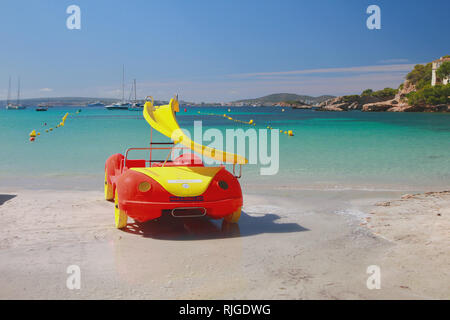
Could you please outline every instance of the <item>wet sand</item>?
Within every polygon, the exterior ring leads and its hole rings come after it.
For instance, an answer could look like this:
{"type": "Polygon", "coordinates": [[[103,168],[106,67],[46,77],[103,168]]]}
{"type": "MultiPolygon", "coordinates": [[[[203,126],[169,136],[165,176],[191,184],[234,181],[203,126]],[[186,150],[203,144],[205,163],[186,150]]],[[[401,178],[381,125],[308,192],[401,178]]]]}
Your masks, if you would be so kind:
{"type": "Polygon", "coordinates": [[[178,219],[170,217],[144,223],[135,223],[130,219],[126,230],[116,230],[113,225],[113,204],[103,200],[103,193],[95,191],[2,190],[0,195],[0,299],[110,299],[117,298],[140,299],[385,299],[450,298],[450,290],[448,238],[449,222],[449,193],[443,193],[434,197],[418,196],[401,200],[399,205],[379,205],[401,197],[401,192],[328,191],[283,191],[283,195],[269,196],[249,193],[244,196],[244,211],[238,226],[233,226],[209,219],[178,219]],[[81,272],[81,290],[71,290],[66,287],[67,269],[71,265],[79,265],[81,272]],[[366,271],[369,265],[379,265],[381,269],[381,289],[369,290],[365,284],[369,275],[366,271]]]}

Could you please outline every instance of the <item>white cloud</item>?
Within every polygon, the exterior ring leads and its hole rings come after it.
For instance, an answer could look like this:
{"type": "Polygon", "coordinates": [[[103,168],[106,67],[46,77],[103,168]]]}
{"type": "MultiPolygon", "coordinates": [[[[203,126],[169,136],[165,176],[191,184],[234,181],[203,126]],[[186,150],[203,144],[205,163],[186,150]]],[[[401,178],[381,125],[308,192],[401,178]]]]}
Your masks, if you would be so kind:
{"type": "Polygon", "coordinates": [[[41,92],[50,92],[54,90],[51,88],[42,88],[38,90],[41,92]]]}
{"type": "Polygon", "coordinates": [[[401,72],[410,71],[414,66],[414,64],[393,64],[389,65],[383,65],[361,66],[354,67],[332,68],[311,69],[297,70],[288,71],[266,72],[236,74],[229,75],[230,77],[241,78],[251,78],[260,77],[281,76],[303,75],[312,74],[319,74],[342,73],[368,73],[391,72],[401,72]]]}
{"type": "Polygon", "coordinates": [[[399,59],[392,59],[380,60],[379,63],[384,63],[382,64],[386,63],[388,64],[399,63],[406,63],[410,61],[407,59],[401,58],[397,58],[399,59]]]}
{"type": "MultiPolygon", "coordinates": [[[[279,75],[242,78],[241,77],[233,78],[225,77],[221,79],[198,79],[194,81],[181,81],[177,80],[171,81],[140,81],[137,94],[140,99],[148,95],[152,95],[156,100],[169,100],[174,94],[178,94],[181,100],[198,102],[205,101],[228,101],[258,97],[273,93],[286,92],[316,96],[326,94],[336,95],[361,93],[365,89],[370,88],[376,90],[388,87],[396,88],[404,81],[405,75],[412,69],[406,68],[392,68],[390,72],[386,71],[382,72],[351,73],[337,75],[333,73],[328,74],[322,73],[320,77],[304,75],[300,76],[287,76],[279,75]]],[[[121,90],[116,90],[112,87],[99,87],[95,88],[78,89],[78,95],[118,98],[121,94],[121,90]]]]}

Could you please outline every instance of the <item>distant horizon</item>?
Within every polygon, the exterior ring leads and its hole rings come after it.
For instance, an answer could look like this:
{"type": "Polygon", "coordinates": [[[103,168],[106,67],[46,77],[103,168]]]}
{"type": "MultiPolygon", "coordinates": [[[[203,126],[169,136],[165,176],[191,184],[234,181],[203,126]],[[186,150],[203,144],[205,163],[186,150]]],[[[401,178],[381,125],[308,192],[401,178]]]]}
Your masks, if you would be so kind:
{"type": "MultiPolygon", "coordinates": [[[[289,94],[308,97],[314,98],[318,98],[328,96],[337,97],[334,95],[328,94],[324,94],[313,96],[306,94],[297,93],[289,92],[274,92],[258,97],[251,97],[238,99],[231,101],[218,101],[220,100],[214,101],[190,101],[186,100],[181,97],[179,97],[180,102],[181,101],[198,103],[207,102],[231,102],[245,100],[251,100],[258,99],[273,95],[280,94],[289,94]]],[[[35,100],[47,100],[66,99],[70,99],[91,100],[93,102],[105,100],[122,100],[118,98],[100,97],[94,97],[72,96],[61,96],[59,97],[40,97],[24,98],[20,98],[20,101],[35,100]]],[[[169,101],[173,96],[165,99],[163,98],[155,98],[155,100],[164,101],[169,101]]],[[[18,98],[14,98],[9,100],[12,102],[16,102],[18,98]]],[[[0,100],[0,103],[4,103],[8,100],[4,99],[5,100],[0,100]]],[[[137,100],[143,100],[146,98],[137,98],[137,100]]]]}
{"type": "MultiPolygon", "coordinates": [[[[41,100],[43,101],[63,99],[69,100],[70,99],[77,99],[85,101],[90,100],[91,102],[104,101],[121,101],[118,98],[100,97],[64,96],[59,97],[43,97],[21,98],[20,101],[41,100]]],[[[244,98],[231,101],[188,101],[180,97],[179,101],[189,102],[198,104],[203,103],[230,103],[243,100],[251,100],[263,98],[267,96],[279,94],[289,94],[314,98],[317,98],[327,96],[335,97],[334,95],[322,94],[324,95],[313,96],[295,93],[280,92],[278,93],[273,93],[265,95],[260,97],[244,98]]],[[[155,98],[155,100],[160,101],[169,101],[171,97],[165,99],[155,98]]],[[[0,100],[0,104],[6,104],[7,100],[0,100]]],[[[14,103],[16,99],[9,100],[14,103]]],[[[144,100],[144,98],[138,98],[138,100],[144,100]]]]}
{"type": "MultiPolygon", "coordinates": [[[[317,97],[328,95],[339,96],[353,94],[360,94],[363,90],[368,89],[379,90],[388,87],[396,88],[404,81],[407,74],[418,64],[424,64],[429,62],[421,62],[423,63],[407,64],[383,65],[365,66],[342,68],[326,68],[310,70],[298,70],[283,72],[255,73],[253,74],[239,74],[227,75],[227,77],[239,79],[247,77],[263,78],[264,77],[273,77],[296,74],[323,74],[341,72],[367,72],[376,74],[372,78],[375,82],[386,81],[385,83],[380,83],[376,86],[368,87],[363,86],[362,89],[345,91],[344,93],[335,91],[332,93],[296,93],[284,91],[268,91],[259,95],[244,97],[237,97],[231,100],[224,99],[210,100],[215,101],[229,102],[241,100],[254,99],[273,94],[284,93],[317,97]],[[392,72],[398,75],[387,74],[392,72]],[[385,78],[382,77],[385,72],[385,78]]],[[[52,93],[54,89],[46,88],[42,88],[36,96],[26,97],[22,97],[23,93],[21,93],[21,100],[33,99],[80,98],[91,98],[91,96],[64,95],[58,96],[45,95],[45,93],[52,93]]],[[[104,99],[121,100],[121,90],[113,90],[114,94],[110,96],[97,97],[93,95],[92,99],[104,99]]],[[[11,92],[11,101],[16,101],[17,87],[15,87],[13,81],[11,92]]],[[[146,91],[141,87],[151,87],[157,84],[152,84],[144,83],[137,91],[141,93],[146,91]]],[[[126,98],[130,90],[131,83],[126,83],[125,96],[126,98]]],[[[6,101],[7,94],[0,94],[0,101],[6,101]]],[[[309,82],[310,83],[317,83],[317,79],[313,80],[305,80],[301,83],[309,82]]],[[[182,99],[186,101],[207,100],[201,98],[196,100],[190,99],[182,99]]],[[[174,92],[166,99],[160,100],[167,100],[178,92],[174,92]]],[[[20,77],[22,85],[23,85],[23,77],[20,77]]],[[[354,78],[356,82],[362,78],[354,78]]],[[[140,95],[144,97],[150,94],[140,95]]],[[[137,98],[142,100],[145,98],[137,98]]],[[[151,93],[151,91],[146,92],[151,93]]]]}

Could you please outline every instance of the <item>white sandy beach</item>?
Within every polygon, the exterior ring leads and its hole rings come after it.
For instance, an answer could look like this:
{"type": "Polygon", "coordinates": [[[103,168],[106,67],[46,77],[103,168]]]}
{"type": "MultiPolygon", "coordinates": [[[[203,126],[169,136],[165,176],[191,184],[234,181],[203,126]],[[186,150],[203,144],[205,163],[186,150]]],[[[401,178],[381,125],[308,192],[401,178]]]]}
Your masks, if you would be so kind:
{"type": "Polygon", "coordinates": [[[450,299],[450,269],[449,234],[450,192],[402,197],[400,192],[326,191],[286,192],[285,196],[267,196],[246,194],[244,198],[244,212],[237,230],[222,227],[221,222],[204,219],[181,220],[173,218],[139,224],[130,221],[126,231],[116,230],[113,225],[113,204],[103,200],[103,193],[94,191],[1,190],[0,199],[0,299],[110,299],[117,298],[140,299],[425,299],[450,299]],[[69,290],[66,286],[68,265],[78,265],[81,269],[81,290],[69,290]],[[365,272],[369,265],[378,265],[381,269],[381,289],[369,290],[365,284],[369,275],[365,272]]]}

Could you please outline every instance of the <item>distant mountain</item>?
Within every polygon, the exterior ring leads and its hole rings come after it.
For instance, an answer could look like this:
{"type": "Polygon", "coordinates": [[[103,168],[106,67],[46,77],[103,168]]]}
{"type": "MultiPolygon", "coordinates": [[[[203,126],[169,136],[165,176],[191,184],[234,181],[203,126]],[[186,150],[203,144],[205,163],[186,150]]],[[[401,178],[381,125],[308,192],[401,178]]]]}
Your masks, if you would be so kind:
{"type": "MultiPolygon", "coordinates": [[[[49,104],[51,106],[82,106],[95,102],[100,101],[106,104],[117,102],[120,99],[103,98],[79,97],[55,97],[51,98],[41,98],[21,99],[20,102],[25,106],[36,106],[41,103],[45,104],[49,104]]],[[[0,106],[6,106],[6,101],[0,101],[0,106]]],[[[11,102],[16,102],[13,98],[11,102]]]]}
{"type": "Polygon", "coordinates": [[[328,95],[324,95],[316,97],[305,95],[301,95],[286,93],[280,93],[276,94],[271,94],[263,97],[252,99],[247,99],[235,101],[233,103],[237,104],[252,105],[256,104],[257,105],[271,105],[282,102],[289,101],[300,101],[307,104],[318,104],[329,99],[334,98],[334,96],[328,95]]]}

